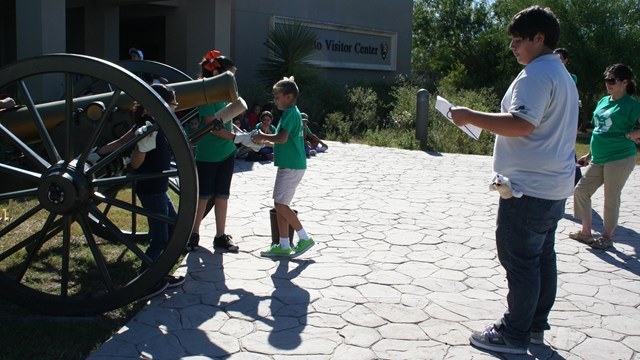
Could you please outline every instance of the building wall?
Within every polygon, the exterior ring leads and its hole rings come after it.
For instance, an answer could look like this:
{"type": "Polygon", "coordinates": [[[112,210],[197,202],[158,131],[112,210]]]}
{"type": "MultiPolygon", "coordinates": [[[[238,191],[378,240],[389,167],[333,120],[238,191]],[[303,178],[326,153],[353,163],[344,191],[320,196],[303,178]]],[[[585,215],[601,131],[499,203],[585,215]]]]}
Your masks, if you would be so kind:
{"type": "MultiPolygon", "coordinates": [[[[355,80],[392,80],[398,74],[408,74],[410,70],[412,19],[412,0],[383,1],[379,0],[269,0],[178,0],[155,2],[112,0],[106,5],[91,5],[79,0],[66,0],[69,17],[65,16],[65,0],[0,0],[14,3],[6,8],[16,14],[16,22],[4,21],[1,28],[7,31],[0,36],[0,66],[25,57],[51,52],[71,51],[101,57],[111,61],[125,59],[127,49],[132,46],[145,50],[145,42],[150,46],[144,59],[164,62],[192,76],[198,73],[198,62],[208,50],[217,49],[234,59],[239,68],[237,79],[240,88],[255,82],[255,69],[268,54],[264,42],[274,16],[314,23],[365,29],[395,34],[397,41],[394,69],[376,70],[358,68],[322,67],[320,73],[323,78],[340,84],[355,80]],[[132,44],[130,30],[135,32],[136,19],[152,19],[163,22],[163,34],[148,32],[153,39],[134,38],[140,44],[132,44]],[[65,32],[84,30],[82,35],[65,32]],[[158,46],[157,41],[163,42],[165,46],[158,46]]],[[[8,19],[4,12],[0,19],[8,19]]]]}
{"type": "Polygon", "coordinates": [[[397,58],[396,71],[389,71],[337,68],[321,68],[321,77],[339,83],[355,80],[392,80],[397,74],[409,74],[411,66],[412,0],[381,1],[377,0],[322,1],[306,0],[274,0],[270,1],[254,0],[236,0],[234,10],[234,29],[233,52],[234,60],[240,70],[237,75],[238,83],[242,85],[253,81],[256,75],[255,70],[260,63],[262,58],[268,55],[264,44],[269,28],[272,16],[279,16],[301,20],[397,33],[397,58]]]}

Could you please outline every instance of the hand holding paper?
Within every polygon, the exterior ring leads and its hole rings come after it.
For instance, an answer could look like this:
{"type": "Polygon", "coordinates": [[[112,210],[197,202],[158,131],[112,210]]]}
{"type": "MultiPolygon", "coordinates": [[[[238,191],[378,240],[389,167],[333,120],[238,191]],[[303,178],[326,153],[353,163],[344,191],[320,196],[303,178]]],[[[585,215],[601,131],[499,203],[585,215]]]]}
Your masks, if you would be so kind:
{"type": "MultiPolygon", "coordinates": [[[[454,106],[449,101],[442,97],[437,96],[435,107],[438,111],[448,119],[451,123],[455,125],[452,120],[450,109],[454,106]]],[[[481,134],[482,129],[478,127],[471,124],[467,124],[459,127],[464,133],[478,141],[481,134]]]]}

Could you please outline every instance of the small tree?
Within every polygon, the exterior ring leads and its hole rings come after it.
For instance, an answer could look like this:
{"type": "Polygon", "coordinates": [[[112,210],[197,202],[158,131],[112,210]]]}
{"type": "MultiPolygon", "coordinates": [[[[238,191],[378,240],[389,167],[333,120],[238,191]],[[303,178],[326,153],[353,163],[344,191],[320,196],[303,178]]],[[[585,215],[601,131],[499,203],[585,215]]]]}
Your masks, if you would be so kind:
{"type": "Polygon", "coordinates": [[[317,36],[309,27],[305,26],[298,22],[277,24],[268,32],[265,44],[269,52],[270,56],[262,58],[263,63],[257,67],[257,78],[263,82],[266,86],[270,86],[285,76],[294,76],[299,85],[309,84],[316,77],[316,68],[306,61],[316,50],[313,44],[317,41],[317,36]]]}

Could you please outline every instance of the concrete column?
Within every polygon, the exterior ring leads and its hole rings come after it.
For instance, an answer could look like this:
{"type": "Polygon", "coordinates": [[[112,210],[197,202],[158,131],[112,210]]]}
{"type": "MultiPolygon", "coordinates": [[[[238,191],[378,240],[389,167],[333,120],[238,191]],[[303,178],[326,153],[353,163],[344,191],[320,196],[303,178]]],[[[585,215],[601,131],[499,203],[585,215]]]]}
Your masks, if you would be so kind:
{"type": "Polygon", "coordinates": [[[215,17],[214,24],[215,28],[214,35],[216,49],[220,51],[227,56],[232,57],[231,50],[232,18],[232,0],[215,0],[215,17]]]}
{"type": "Polygon", "coordinates": [[[16,2],[16,14],[17,60],[34,56],[50,53],[66,52],[66,0],[21,0],[16,2]]]}
{"type": "MultiPolygon", "coordinates": [[[[16,22],[17,60],[50,53],[61,53],[66,51],[66,0],[21,0],[16,2],[16,22]]],[[[63,90],[63,77],[58,75],[41,76],[36,79],[29,79],[26,84],[30,94],[35,102],[47,101],[59,98],[63,90]]]]}
{"type": "Polygon", "coordinates": [[[166,32],[167,50],[167,62],[193,77],[199,70],[197,64],[205,53],[214,49],[221,51],[224,55],[233,58],[232,49],[232,11],[234,0],[181,0],[177,11],[167,16],[166,21],[166,32]]]}
{"type": "Polygon", "coordinates": [[[116,5],[87,5],[85,8],[85,50],[86,54],[114,62],[119,60],[119,7],[116,5]]]}
{"type": "Polygon", "coordinates": [[[183,71],[193,77],[199,72],[198,62],[206,52],[215,48],[214,33],[214,0],[182,0],[177,11],[166,17],[166,33],[167,49],[172,49],[167,54],[167,63],[183,71]]]}

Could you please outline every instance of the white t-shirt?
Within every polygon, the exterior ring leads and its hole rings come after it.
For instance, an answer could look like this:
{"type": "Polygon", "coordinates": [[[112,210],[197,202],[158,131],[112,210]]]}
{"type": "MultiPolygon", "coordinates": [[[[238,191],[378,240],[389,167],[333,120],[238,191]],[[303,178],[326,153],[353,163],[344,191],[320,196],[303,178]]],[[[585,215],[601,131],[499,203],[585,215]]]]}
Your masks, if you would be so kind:
{"type": "Polygon", "coordinates": [[[573,194],[575,170],[575,147],[579,108],[577,89],[570,75],[556,54],[549,54],[537,57],[523,69],[512,83],[502,99],[501,108],[504,113],[508,112],[533,124],[536,128],[529,135],[518,137],[497,136],[494,148],[494,171],[510,178],[513,188],[528,196],[550,200],[558,200],[565,199],[573,194]]]}

